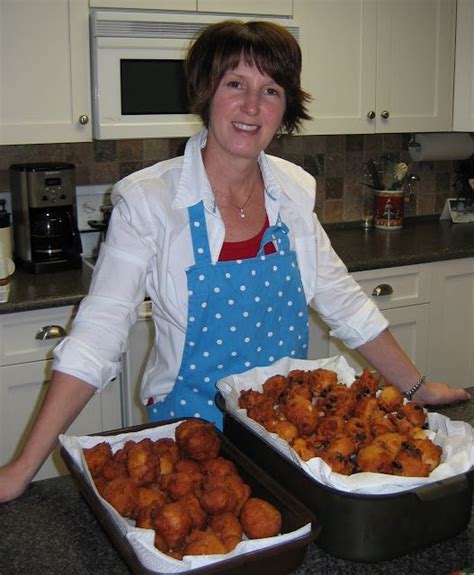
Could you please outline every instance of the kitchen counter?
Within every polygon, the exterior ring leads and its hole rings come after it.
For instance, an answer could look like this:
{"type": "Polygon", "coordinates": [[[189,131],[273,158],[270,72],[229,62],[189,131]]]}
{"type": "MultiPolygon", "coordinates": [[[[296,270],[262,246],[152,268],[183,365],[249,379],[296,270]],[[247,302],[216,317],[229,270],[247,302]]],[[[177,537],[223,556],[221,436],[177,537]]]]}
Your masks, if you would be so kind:
{"type": "MultiPolygon", "coordinates": [[[[0,505],[0,575],[65,575],[125,575],[130,572],[103,531],[70,477],[63,477],[34,482],[27,490],[24,495],[15,501],[0,505]]],[[[333,575],[398,575],[402,574],[419,575],[447,575],[453,571],[474,565],[474,528],[472,519],[466,530],[450,540],[438,543],[396,559],[379,563],[357,563],[336,558],[319,549],[316,544],[310,545],[304,561],[292,575],[328,574],[333,575]]],[[[455,420],[461,420],[474,423],[474,401],[436,410],[455,420]]]]}
{"type": "MultiPolygon", "coordinates": [[[[359,225],[349,224],[333,224],[325,227],[334,248],[351,272],[444,260],[474,257],[474,224],[455,224],[430,217],[408,220],[402,230],[377,230],[373,228],[365,231],[359,225]]],[[[0,304],[0,314],[44,308],[78,304],[88,292],[92,271],[89,265],[83,263],[82,268],[66,271],[38,274],[32,274],[19,269],[12,276],[9,302],[0,304]]]]}
{"type": "Polygon", "coordinates": [[[77,305],[88,292],[92,274],[92,268],[83,262],[82,267],[75,269],[47,273],[33,274],[18,268],[11,278],[10,296],[8,302],[0,304],[0,314],[26,311],[72,305],[77,305]]]}
{"type": "MultiPolygon", "coordinates": [[[[474,257],[474,224],[453,224],[448,221],[441,222],[435,217],[408,219],[403,229],[390,231],[374,229],[364,230],[358,225],[350,224],[333,224],[325,227],[334,248],[351,272],[444,260],[474,257]]],[[[87,293],[92,273],[90,266],[84,263],[82,268],[66,271],[38,274],[32,274],[18,269],[12,277],[9,302],[0,304],[0,314],[37,309],[78,304],[87,293]]]]}
{"type": "Polygon", "coordinates": [[[364,231],[360,226],[337,224],[327,226],[326,230],[335,250],[347,266],[350,272],[415,264],[437,261],[474,257],[474,224],[454,224],[449,221],[441,221],[432,217],[420,217],[422,218],[407,219],[403,228],[398,230],[383,230],[372,228],[364,231]]]}

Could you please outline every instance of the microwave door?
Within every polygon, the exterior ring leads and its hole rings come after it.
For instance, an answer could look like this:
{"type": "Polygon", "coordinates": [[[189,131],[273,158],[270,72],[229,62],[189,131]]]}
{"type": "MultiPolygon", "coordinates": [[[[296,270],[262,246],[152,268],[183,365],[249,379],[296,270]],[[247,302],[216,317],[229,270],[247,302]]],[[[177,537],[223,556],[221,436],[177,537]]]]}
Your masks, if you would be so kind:
{"type": "Polygon", "coordinates": [[[101,39],[101,48],[97,55],[97,74],[100,79],[94,100],[94,137],[98,139],[107,139],[145,137],[161,137],[190,136],[200,129],[201,123],[199,118],[189,113],[184,80],[184,61],[187,43],[175,40],[158,41],[154,39],[132,49],[128,46],[124,46],[122,38],[119,47],[116,38],[101,39]]]}

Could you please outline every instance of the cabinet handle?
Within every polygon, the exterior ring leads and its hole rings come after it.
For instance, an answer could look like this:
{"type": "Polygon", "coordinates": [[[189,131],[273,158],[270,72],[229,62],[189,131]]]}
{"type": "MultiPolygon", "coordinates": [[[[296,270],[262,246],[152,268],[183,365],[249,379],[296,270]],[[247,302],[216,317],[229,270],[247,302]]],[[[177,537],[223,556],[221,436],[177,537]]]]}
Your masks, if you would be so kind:
{"type": "Polygon", "coordinates": [[[374,297],[378,297],[392,294],[393,293],[393,289],[391,285],[387,284],[380,284],[374,288],[371,295],[374,297]]]}
{"type": "Polygon", "coordinates": [[[40,330],[39,330],[35,336],[35,339],[40,340],[57,339],[65,337],[67,334],[65,330],[62,326],[56,325],[49,325],[44,327],[40,330]]]}
{"type": "Polygon", "coordinates": [[[81,115],[79,118],[79,123],[82,125],[87,125],[89,122],[89,117],[86,115],[81,115]]]}
{"type": "Polygon", "coordinates": [[[374,119],[376,115],[376,114],[374,110],[370,110],[367,114],[367,118],[370,119],[374,119]]]}
{"type": "Polygon", "coordinates": [[[388,119],[390,115],[389,111],[385,110],[380,113],[382,114],[380,114],[383,119],[388,119]]]}

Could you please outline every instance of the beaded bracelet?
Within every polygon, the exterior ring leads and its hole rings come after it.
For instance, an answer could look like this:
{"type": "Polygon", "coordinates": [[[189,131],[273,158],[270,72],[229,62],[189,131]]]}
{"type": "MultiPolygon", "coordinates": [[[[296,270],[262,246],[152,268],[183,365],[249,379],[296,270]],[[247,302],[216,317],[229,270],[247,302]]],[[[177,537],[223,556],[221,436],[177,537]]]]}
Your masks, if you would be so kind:
{"type": "Polygon", "coordinates": [[[415,393],[416,393],[425,382],[426,378],[423,374],[420,378],[409,390],[403,393],[403,397],[410,401],[415,393]]]}

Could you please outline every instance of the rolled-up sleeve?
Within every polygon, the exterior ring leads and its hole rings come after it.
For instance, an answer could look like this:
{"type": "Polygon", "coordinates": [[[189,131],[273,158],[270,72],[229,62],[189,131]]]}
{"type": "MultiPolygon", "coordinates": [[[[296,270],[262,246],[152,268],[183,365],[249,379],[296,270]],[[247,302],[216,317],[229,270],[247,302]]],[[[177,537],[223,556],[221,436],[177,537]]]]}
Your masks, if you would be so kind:
{"type": "Polygon", "coordinates": [[[147,271],[150,259],[155,252],[152,227],[143,206],[144,198],[140,198],[140,190],[134,190],[134,198],[132,202],[120,196],[116,201],[112,214],[106,238],[101,247],[97,264],[94,271],[88,296],[81,303],[70,333],[54,350],[54,369],[80,378],[101,390],[119,373],[121,354],[126,351],[130,328],[136,322],[138,305],[144,300],[147,271]],[[141,204],[141,210],[137,207],[136,203],[141,204]]]}
{"type": "Polygon", "coordinates": [[[309,303],[319,314],[330,329],[330,335],[342,340],[347,347],[354,349],[375,338],[388,326],[388,322],[372,300],[368,298],[359,285],[348,272],[346,267],[332,247],[330,241],[320,223],[316,219],[316,266],[317,274],[315,286],[315,295],[309,303]]]}

